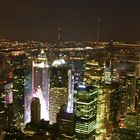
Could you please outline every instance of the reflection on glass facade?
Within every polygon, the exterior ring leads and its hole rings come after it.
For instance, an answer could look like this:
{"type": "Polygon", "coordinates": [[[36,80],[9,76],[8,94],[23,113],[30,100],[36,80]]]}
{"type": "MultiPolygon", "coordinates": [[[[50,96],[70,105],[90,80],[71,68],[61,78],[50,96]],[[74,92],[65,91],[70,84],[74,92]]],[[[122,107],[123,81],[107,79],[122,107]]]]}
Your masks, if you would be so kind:
{"type": "Polygon", "coordinates": [[[35,67],[33,67],[32,74],[32,89],[33,97],[35,97],[39,98],[41,107],[41,114],[40,118],[45,120],[49,120],[48,112],[49,104],[49,94],[48,96],[49,92],[48,94],[49,90],[48,92],[49,87],[48,72],[48,67],[41,68],[35,67]]]}
{"type": "Polygon", "coordinates": [[[32,93],[32,70],[30,69],[26,71],[25,74],[24,84],[25,86],[24,91],[25,89],[24,104],[24,124],[27,124],[25,123],[30,122],[31,118],[30,114],[31,116],[31,110],[30,112],[31,108],[32,93]]]}

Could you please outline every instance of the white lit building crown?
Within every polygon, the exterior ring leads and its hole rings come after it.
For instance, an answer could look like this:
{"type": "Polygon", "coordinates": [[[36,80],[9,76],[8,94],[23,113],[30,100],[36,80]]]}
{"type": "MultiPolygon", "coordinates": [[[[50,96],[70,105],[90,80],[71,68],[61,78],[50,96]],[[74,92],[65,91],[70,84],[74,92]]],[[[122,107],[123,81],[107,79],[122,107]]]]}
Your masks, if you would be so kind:
{"type": "Polygon", "coordinates": [[[57,66],[61,65],[66,64],[65,60],[64,59],[60,59],[58,60],[54,60],[54,63],[53,61],[52,66],[57,66]]]}

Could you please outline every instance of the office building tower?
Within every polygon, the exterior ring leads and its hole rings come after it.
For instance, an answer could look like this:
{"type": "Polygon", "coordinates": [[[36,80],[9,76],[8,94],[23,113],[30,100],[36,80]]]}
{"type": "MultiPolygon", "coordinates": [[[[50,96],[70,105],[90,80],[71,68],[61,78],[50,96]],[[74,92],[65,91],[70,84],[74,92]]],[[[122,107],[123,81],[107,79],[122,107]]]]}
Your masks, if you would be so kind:
{"type": "Polygon", "coordinates": [[[84,68],[85,70],[84,66],[85,62],[83,58],[77,57],[73,57],[75,58],[69,58],[72,59],[68,61],[69,65],[71,65],[73,69],[74,81],[74,83],[79,83],[83,81],[84,77],[84,68]]]}
{"type": "Polygon", "coordinates": [[[96,122],[96,140],[103,140],[105,138],[106,132],[106,95],[104,91],[103,87],[100,87],[98,95],[97,105],[97,109],[96,122]]]}
{"type": "Polygon", "coordinates": [[[135,103],[136,95],[136,76],[135,75],[131,73],[127,73],[126,82],[126,90],[128,98],[128,105],[126,106],[128,106],[127,110],[130,111],[134,111],[135,110],[135,106],[136,102],[135,103]]]}
{"type": "Polygon", "coordinates": [[[140,59],[138,65],[137,63],[137,67],[136,74],[137,78],[140,77],[140,59]]]}
{"type": "MultiPolygon", "coordinates": [[[[40,54],[39,53],[38,58],[34,59],[32,63],[32,81],[29,82],[31,82],[32,88],[31,86],[31,91],[30,93],[30,89],[27,89],[28,85],[26,84],[24,85],[27,85],[26,90],[27,91],[25,97],[25,123],[30,122],[31,120],[30,114],[31,106],[31,102],[33,97],[38,97],[40,101],[40,105],[41,107],[40,112],[41,110],[40,118],[46,120],[46,121],[49,120],[49,88],[49,83],[48,66],[49,68],[47,58],[45,52],[42,50],[40,54]]],[[[28,71],[28,76],[27,76],[30,81],[30,79],[30,75],[28,71]]],[[[26,82],[28,82],[27,80],[26,82]]]]}
{"type": "MultiPolygon", "coordinates": [[[[5,126],[6,122],[6,111],[4,101],[2,97],[0,97],[0,130],[2,130],[6,128],[6,124],[5,126]]],[[[0,90],[1,90],[1,89],[0,88],[0,90]]],[[[2,95],[2,92],[1,93],[2,95]]]]}
{"type": "Polygon", "coordinates": [[[7,116],[6,112],[8,104],[13,103],[13,74],[12,69],[9,63],[7,63],[7,59],[1,54],[0,55],[0,61],[1,59],[0,64],[0,130],[2,130],[6,128],[7,128],[7,116]]]}
{"type": "Polygon", "coordinates": [[[119,113],[123,110],[121,110],[121,106],[120,106],[122,99],[121,101],[122,95],[120,94],[122,94],[119,88],[120,84],[119,86],[119,83],[116,82],[112,82],[111,86],[111,90],[110,95],[111,93],[110,98],[110,119],[112,126],[112,128],[116,128],[118,125],[118,123],[120,119],[121,115],[120,114],[122,113],[119,113]]]}
{"type": "Polygon", "coordinates": [[[140,138],[140,76],[138,79],[137,77],[136,84],[137,100],[137,112],[136,110],[137,114],[136,117],[137,115],[137,120],[136,118],[137,122],[136,129],[136,139],[139,140],[140,138]]]}
{"type": "Polygon", "coordinates": [[[99,87],[98,89],[99,91],[97,105],[97,120],[95,121],[97,121],[96,125],[97,123],[96,132],[96,140],[101,140],[105,139],[105,137],[110,131],[110,125],[111,127],[110,121],[111,111],[110,113],[111,109],[111,84],[112,82],[111,75],[112,77],[111,72],[112,74],[111,69],[111,60],[109,59],[110,60],[106,60],[102,74],[103,78],[102,76],[102,83],[99,87]]]}
{"type": "Polygon", "coordinates": [[[74,109],[76,120],[76,127],[75,131],[76,131],[77,138],[82,140],[83,139],[87,139],[87,140],[91,138],[91,137],[95,137],[96,122],[97,106],[97,97],[98,91],[96,87],[85,85],[77,85],[79,86],[75,87],[75,94],[74,105],[74,109]]]}
{"type": "Polygon", "coordinates": [[[61,106],[65,104],[68,104],[67,109],[67,111],[71,113],[73,110],[73,85],[72,72],[70,67],[68,67],[64,60],[65,59],[58,59],[60,60],[55,60],[50,68],[50,92],[49,96],[50,102],[49,110],[50,124],[52,124],[56,123],[56,116],[59,111],[61,106]]]}
{"type": "MultiPolygon", "coordinates": [[[[121,94],[119,95],[121,96],[120,101],[120,106],[119,104],[120,112],[120,117],[123,117],[127,112],[128,98],[128,96],[126,90],[126,86],[125,82],[120,82],[119,85],[119,90],[121,94]]],[[[125,79],[126,79],[126,78],[125,77],[125,79]]]]}
{"type": "Polygon", "coordinates": [[[7,128],[9,129],[14,128],[18,129],[19,127],[19,122],[17,114],[16,106],[12,103],[8,104],[7,105],[6,113],[7,123],[7,128]]]}
{"type": "Polygon", "coordinates": [[[31,123],[35,125],[35,124],[39,124],[40,120],[40,99],[36,97],[34,97],[33,99],[32,97],[31,108],[31,123]]]}
{"type": "Polygon", "coordinates": [[[24,91],[25,93],[24,87],[25,71],[27,71],[23,68],[18,68],[20,69],[15,69],[13,73],[13,92],[14,98],[13,96],[14,100],[14,104],[16,105],[17,109],[18,116],[21,127],[23,126],[24,122],[24,91]]]}
{"type": "Polygon", "coordinates": [[[84,77],[85,84],[86,83],[97,88],[96,90],[98,90],[97,106],[96,121],[96,140],[102,140],[105,135],[106,131],[106,127],[105,123],[106,117],[106,96],[103,91],[104,79],[104,68],[102,62],[94,60],[88,60],[86,63],[84,77]]]}
{"type": "Polygon", "coordinates": [[[85,72],[84,75],[84,79],[85,83],[89,84],[93,86],[100,87],[103,81],[103,72],[104,68],[101,66],[100,66],[99,62],[98,62],[94,60],[90,60],[86,62],[85,72]]]}
{"type": "Polygon", "coordinates": [[[31,121],[31,107],[32,93],[32,69],[30,69],[32,68],[28,69],[25,71],[24,86],[24,125],[27,125],[25,124],[31,121]]]}
{"type": "Polygon", "coordinates": [[[130,130],[125,128],[117,128],[113,130],[111,136],[112,134],[111,139],[114,140],[124,140],[122,139],[127,140],[135,140],[135,131],[134,130],[130,130]]]}
{"type": "Polygon", "coordinates": [[[75,120],[74,113],[68,113],[67,110],[67,106],[62,106],[58,114],[57,115],[57,127],[58,137],[62,139],[74,140],[75,138],[75,120]]]}

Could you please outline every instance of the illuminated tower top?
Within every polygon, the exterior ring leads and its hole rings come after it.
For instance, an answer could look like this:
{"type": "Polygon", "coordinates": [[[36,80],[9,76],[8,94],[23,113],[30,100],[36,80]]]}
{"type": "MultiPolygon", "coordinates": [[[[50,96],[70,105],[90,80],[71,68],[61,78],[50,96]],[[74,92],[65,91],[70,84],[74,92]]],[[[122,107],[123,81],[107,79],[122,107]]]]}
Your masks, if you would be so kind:
{"type": "Polygon", "coordinates": [[[41,50],[41,51],[37,58],[33,60],[33,65],[31,66],[35,67],[42,68],[48,67],[47,68],[49,67],[48,62],[47,56],[45,52],[43,51],[45,50],[41,50]]]}
{"type": "Polygon", "coordinates": [[[50,124],[52,124],[56,122],[56,115],[59,111],[60,107],[65,104],[67,105],[67,111],[68,113],[72,113],[73,111],[73,85],[72,72],[71,68],[70,68],[62,57],[63,56],[59,56],[61,57],[53,62],[51,67],[50,68],[50,95],[49,93],[50,99],[50,124]]]}
{"type": "Polygon", "coordinates": [[[66,64],[65,60],[61,58],[62,59],[55,60],[53,61],[52,66],[59,67],[57,66],[61,66],[65,64],[66,64]]]}
{"type": "Polygon", "coordinates": [[[47,57],[45,52],[43,51],[45,50],[41,50],[40,54],[38,56],[38,60],[42,60],[43,61],[47,60],[47,57]]]}

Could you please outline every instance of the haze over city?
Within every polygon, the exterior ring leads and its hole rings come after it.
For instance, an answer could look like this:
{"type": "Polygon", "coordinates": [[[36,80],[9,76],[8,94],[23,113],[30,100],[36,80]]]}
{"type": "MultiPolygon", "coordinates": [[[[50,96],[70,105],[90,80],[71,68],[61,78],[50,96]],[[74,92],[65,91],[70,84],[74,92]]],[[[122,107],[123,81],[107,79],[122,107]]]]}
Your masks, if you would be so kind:
{"type": "Polygon", "coordinates": [[[85,40],[96,41],[97,27],[97,22],[98,16],[100,19],[100,37],[99,37],[101,41],[110,41],[108,40],[131,42],[135,42],[140,40],[140,16],[139,18],[140,8],[139,9],[140,2],[137,0],[113,0],[115,1],[110,0],[104,1],[106,0],[26,0],[22,1],[16,0],[8,1],[10,0],[3,0],[0,4],[0,38],[19,39],[36,39],[38,40],[43,39],[48,41],[52,40],[55,41],[57,37],[57,31],[58,27],[61,27],[61,34],[63,40],[85,40]]]}

